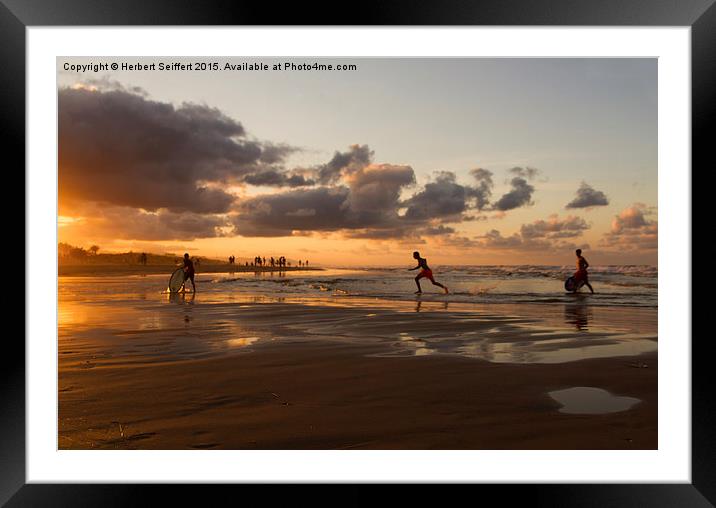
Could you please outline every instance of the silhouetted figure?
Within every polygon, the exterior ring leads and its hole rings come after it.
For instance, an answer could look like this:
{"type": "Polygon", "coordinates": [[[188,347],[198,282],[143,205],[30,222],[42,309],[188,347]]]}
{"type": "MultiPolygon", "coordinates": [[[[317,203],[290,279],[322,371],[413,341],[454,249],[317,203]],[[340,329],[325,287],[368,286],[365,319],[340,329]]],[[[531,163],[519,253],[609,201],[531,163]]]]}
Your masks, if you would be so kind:
{"type": "Polygon", "coordinates": [[[573,276],[577,284],[581,283],[589,288],[591,293],[594,293],[593,289],[588,280],[588,274],[587,269],[589,265],[586,259],[582,255],[582,250],[578,248],[575,252],[577,257],[576,265],[577,269],[573,276]]]}
{"type": "Polygon", "coordinates": [[[194,264],[190,258],[188,253],[185,253],[183,258],[184,268],[184,282],[185,284],[187,279],[191,280],[192,286],[194,292],[196,291],[195,282],[195,273],[194,264]]]}
{"type": "Polygon", "coordinates": [[[429,279],[432,283],[432,284],[443,288],[445,293],[448,294],[448,288],[434,280],[433,274],[431,270],[428,266],[425,258],[421,258],[419,252],[415,251],[413,254],[413,258],[417,260],[418,264],[417,266],[408,270],[410,271],[415,270],[420,268],[421,270],[419,274],[415,277],[415,281],[418,288],[417,294],[422,293],[422,291],[419,280],[424,277],[429,279]]]}

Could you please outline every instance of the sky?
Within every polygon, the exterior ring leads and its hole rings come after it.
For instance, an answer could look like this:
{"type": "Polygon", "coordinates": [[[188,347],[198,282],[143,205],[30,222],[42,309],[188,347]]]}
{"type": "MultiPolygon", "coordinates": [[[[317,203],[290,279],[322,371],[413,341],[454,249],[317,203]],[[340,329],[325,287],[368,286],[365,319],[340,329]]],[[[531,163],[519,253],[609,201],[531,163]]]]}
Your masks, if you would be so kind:
{"type": "Polygon", "coordinates": [[[415,249],[437,264],[569,264],[580,247],[592,264],[657,264],[657,61],[653,59],[306,59],[81,57],[58,59],[58,125],[59,241],[86,247],[96,243],[104,251],[190,252],[193,256],[252,258],[256,255],[279,255],[331,266],[408,265],[415,249]],[[102,62],[157,64],[155,70],[77,71],[69,66],[102,62]],[[284,63],[353,64],[353,70],[284,70],[284,63]],[[218,63],[219,70],[158,70],[158,63],[194,64],[198,61],[218,63]],[[265,63],[268,71],[231,70],[224,64],[265,63]]]}

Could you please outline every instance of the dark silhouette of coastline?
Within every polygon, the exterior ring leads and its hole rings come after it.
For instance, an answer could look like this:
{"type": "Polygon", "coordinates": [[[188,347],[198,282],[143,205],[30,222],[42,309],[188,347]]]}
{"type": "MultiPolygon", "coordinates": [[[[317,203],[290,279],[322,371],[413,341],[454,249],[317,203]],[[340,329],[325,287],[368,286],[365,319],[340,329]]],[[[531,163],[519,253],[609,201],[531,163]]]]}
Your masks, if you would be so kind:
{"type": "MultiPolygon", "coordinates": [[[[58,276],[104,276],[152,274],[164,274],[171,273],[177,265],[131,265],[113,264],[109,265],[89,264],[59,264],[58,269],[58,276]]],[[[249,266],[225,263],[221,264],[201,263],[196,269],[197,274],[208,273],[260,272],[273,273],[295,271],[322,271],[323,268],[290,266],[283,267],[259,266],[249,266]]]]}

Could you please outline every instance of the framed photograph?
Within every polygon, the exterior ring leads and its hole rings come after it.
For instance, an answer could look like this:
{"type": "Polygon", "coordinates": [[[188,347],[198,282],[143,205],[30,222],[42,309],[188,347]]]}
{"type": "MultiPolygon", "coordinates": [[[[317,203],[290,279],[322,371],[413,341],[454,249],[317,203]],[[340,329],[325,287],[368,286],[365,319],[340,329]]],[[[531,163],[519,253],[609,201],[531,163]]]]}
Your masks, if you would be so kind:
{"type": "Polygon", "coordinates": [[[385,6],[359,13],[349,26],[296,5],[283,12],[207,3],[132,5],[3,1],[0,12],[4,69],[0,81],[10,149],[26,171],[25,342],[12,353],[3,388],[1,501],[13,506],[48,504],[74,506],[81,495],[109,505],[127,504],[141,484],[212,483],[429,483],[526,484],[506,496],[540,505],[709,506],[716,499],[712,402],[706,386],[708,356],[692,338],[692,167],[713,161],[705,132],[714,115],[714,2],[488,2],[385,6]]]}

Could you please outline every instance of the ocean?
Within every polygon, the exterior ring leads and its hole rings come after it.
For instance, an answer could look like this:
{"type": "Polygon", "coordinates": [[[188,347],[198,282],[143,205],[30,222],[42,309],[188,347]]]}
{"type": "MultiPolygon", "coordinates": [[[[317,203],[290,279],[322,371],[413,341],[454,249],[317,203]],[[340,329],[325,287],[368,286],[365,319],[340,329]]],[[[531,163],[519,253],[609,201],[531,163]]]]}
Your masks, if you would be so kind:
{"type": "MultiPolygon", "coordinates": [[[[586,298],[590,290],[584,286],[578,295],[567,293],[564,288],[564,280],[574,272],[574,266],[521,265],[517,266],[433,266],[435,279],[448,287],[451,294],[445,294],[426,279],[421,279],[422,293],[419,297],[414,294],[416,287],[413,279],[418,272],[401,268],[331,268],[324,271],[300,272],[276,272],[221,274],[201,274],[201,291],[246,291],[267,296],[309,296],[357,297],[404,300],[413,300],[486,304],[543,303],[569,303],[578,298],[586,298]]],[[[596,295],[589,295],[589,304],[595,306],[658,307],[658,271],[656,267],[641,265],[597,266],[590,268],[590,280],[596,295]]]]}

